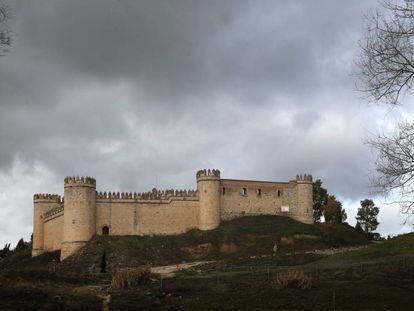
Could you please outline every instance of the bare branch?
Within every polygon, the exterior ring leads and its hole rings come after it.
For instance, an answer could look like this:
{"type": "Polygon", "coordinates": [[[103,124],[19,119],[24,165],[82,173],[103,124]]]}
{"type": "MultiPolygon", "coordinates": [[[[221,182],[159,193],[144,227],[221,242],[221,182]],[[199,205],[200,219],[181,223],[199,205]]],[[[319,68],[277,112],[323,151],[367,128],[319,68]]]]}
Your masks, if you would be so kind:
{"type": "Polygon", "coordinates": [[[9,50],[9,49],[11,45],[11,32],[8,27],[7,22],[9,19],[9,8],[5,5],[0,3],[0,55],[2,55],[9,50]]]}
{"type": "Polygon", "coordinates": [[[390,135],[380,135],[368,142],[378,153],[377,159],[375,162],[375,167],[377,175],[373,182],[373,184],[377,191],[386,194],[392,194],[399,197],[398,202],[401,207],[401,212],[408,216],[414,216],[414,122],[399,123],[397,131],[390,135]]]}
{"type": "Polygon", "coordinates": [[[356,63],[358,80],[357,89],[365,93],[376,102],[384,102],[388,104],[394,105],[398,104],[401,94],[411,90],[414,79],[414,4],[407,0],[404,5],[394,3],[387,0],[381,2],[383,8],[385,12],[383,13],[376,12],[376,14],[366,17],[367,23],[366,36],[360,42],[361,53],[356,63]]]}

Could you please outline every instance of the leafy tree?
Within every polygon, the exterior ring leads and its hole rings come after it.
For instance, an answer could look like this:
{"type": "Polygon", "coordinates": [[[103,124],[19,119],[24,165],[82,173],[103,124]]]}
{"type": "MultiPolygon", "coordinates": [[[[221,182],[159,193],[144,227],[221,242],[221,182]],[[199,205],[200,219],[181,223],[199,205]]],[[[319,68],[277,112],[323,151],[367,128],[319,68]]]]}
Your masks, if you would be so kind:
{"type": "Polygon", "coordinates": [[[27,249],[29,247],[29,243],[25,242],[22,237],[18,242],[15,248],[15,252],[17,252],[27,249]]]}
{"type": "Polygon", "coordinates": [[[329,195],[324,209],[324,214],[325,222],[330,223],[342,223],[346,220],[347,216],[345,211],[342,207],[342,203],[338,201],[334,195],[329,195]]]}
{"type": "Polygon", "coordinates": [[[372,200],[368,199],[365,199],[360,202],[361,206],[358,210],[358,212],[356,218],[357,222],[360,224],[364,231],[367,235],[369,234],[376,229],[379,224],[377,220],[377,216],[379,212],[379,208],[375,206],[375,204],[372,200]]]}
{"type": "Polygon", "coordinates": [[[358,231],[360,233],[364,233],[364,231],[360,223],[358,221],[355,226],[356,231],[358,231]]]}
{"type": "Polygon", "coordinates": [[[322,185],[322,181],[318,178],[313,184],[313,215],[315,222],[320,222],[320,220],[323,214],[324,208],[326,204],[328,196],[328,194],[327,189],[323,188],[322,185]]]}
{"type": "Polygon", "coordinates": [[[8,245],[7,242],[2,250],[0,250],[0,259],[2,259],[6,257],[10,254],[11,250],[10,252],[10,242],[8,245]]]}

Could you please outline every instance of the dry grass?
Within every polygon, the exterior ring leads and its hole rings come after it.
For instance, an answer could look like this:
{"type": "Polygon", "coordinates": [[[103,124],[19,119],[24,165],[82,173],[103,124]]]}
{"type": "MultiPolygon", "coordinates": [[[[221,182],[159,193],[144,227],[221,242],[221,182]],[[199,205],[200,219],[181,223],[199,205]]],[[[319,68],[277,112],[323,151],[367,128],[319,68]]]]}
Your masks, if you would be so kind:
{"type": "Polygon", "coordinates": [[[278,273],[276,277],[272,282],[279,290],[284,289],[290,287],[295,287],[301,289],[310,289],[312,286],[312,278],[304,273],[303,271],[297,270],[289,270],[278,273]]]}
{"type": "Polygon", "coordinates": [[[111,284],[112,288],[117,289],[125,289],[147,284],[150,280],[151,273],[149,268],[146,267],[142,268],[137,268],[121,270],[116,272],[112,278],[112,282],[111,284]]]}

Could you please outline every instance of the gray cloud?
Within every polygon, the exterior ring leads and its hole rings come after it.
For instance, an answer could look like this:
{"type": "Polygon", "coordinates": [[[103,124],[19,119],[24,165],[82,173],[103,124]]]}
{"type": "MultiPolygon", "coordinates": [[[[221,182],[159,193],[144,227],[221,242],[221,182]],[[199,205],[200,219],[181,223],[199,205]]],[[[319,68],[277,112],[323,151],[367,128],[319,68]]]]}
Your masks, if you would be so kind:
{"type": "Polygon", "coordinates": [[[29,233],[31,226],[31,192],[63,191],[62,180],[65,175],[94,175],[101,190],[143,191],[156,185],[160,187],[195,187],[194,174],[197,169],[205,167],[221,168],[224,177],[258,179],[289,179],[302,172],[310,172],[323,180],[329,191],[352,203],[369,195],[368,173],[371,168],[369,151],[363,143],[368,118],[375,129],[384,123],[382,107],[367,107],[354,92],[350,73],[362,27],[362,13],[376,6],[376,1],[197,1],[131,1],[45,1],[16,0],[10,3],[13,13],[12,28],[16,39],[11,53],[0,59],[0,172],[3,179],[0,201],[4,213],[9,213],[12,208],[18,210],[18,221],[3,234],[10,239],[29,233]],[[14,180],[15,186],[10,186],[9,179],[14,180]]]}

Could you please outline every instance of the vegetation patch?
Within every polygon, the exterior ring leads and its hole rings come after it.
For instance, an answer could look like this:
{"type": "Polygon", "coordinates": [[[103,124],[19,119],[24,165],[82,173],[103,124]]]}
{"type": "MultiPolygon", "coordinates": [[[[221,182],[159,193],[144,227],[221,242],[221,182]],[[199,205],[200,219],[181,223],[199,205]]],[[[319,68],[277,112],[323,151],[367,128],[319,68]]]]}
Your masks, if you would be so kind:
{"type": "Polygon", "coordinates": [[[290,287],[292,287],[304,290],[305,289],[310,289],[312,286],[312,278],[304,273],[303,271],[299,270],[287,270],[281,272],[277,274],[276,278],[272,282],[279,290],[284,289],[290,287]]]}
{"type": "Polygon", "coordinates": [[[121,270],[115,273],[114,277],[113,275],[111,286],[115,289],[123,289],[132,288],[136,287],[140,285],[144,285],[149,283],[151,274],[150,269],[146,268],[138,268],[121,270]]]}

